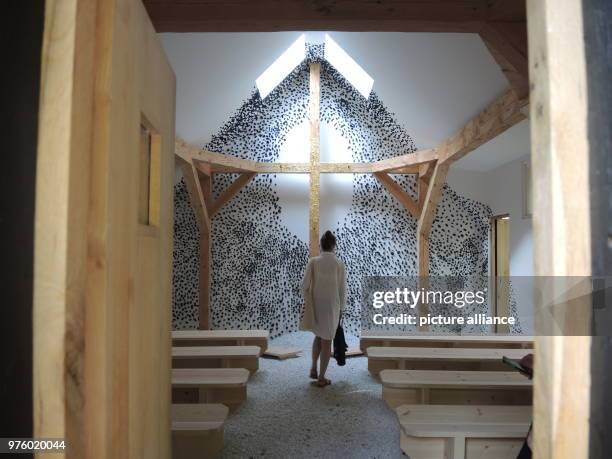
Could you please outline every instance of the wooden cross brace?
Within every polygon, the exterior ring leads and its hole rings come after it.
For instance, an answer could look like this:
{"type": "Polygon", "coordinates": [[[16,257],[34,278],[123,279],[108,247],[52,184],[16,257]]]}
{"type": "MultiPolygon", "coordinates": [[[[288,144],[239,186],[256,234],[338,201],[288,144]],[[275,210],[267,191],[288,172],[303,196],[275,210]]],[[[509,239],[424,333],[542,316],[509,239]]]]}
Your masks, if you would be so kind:
{"type": "Polygon", "coordinates": [[[402,204],[417,221],[417,238],[418,275],[423,278],[429,275],[429,236],[448,171],[451,165],[467,154],[524,119],[528,100],[520,97],[515,90],[509,90],[493,102],[437,148],[424,150],[370,163],[320,163],[320,63],[310,63],[309,136],[310,154],[309,163],[270,163],[241,159],[237,157],[203,150],[189,145],[177,138],[176,155],[183,172],[200,231],[200,328],[209,328],[211,218],[230,200],[258,173],[307,173],[310,179],[309,208],[309,250],[311,257],[319,254],[320,209],[320,174],[325,173],[372,173],[388,192],[402,204]],[[211,194],[212,179],[215,173],[240,173],[239,177],[214,201],[211,194]],[[418,198],[414,199],[393,180],[389,174],[417,174],[418,198]]]}

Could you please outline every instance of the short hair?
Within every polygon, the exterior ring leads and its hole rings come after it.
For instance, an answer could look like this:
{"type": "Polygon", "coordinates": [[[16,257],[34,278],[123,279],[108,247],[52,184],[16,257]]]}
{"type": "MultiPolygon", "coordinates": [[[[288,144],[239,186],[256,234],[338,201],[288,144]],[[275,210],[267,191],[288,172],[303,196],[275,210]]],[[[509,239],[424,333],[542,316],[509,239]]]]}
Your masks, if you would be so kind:
{"type": "Polygon", "coordinates": [[[320,243],[322,250],[328,252],[333,250],[336,246],[336,238],[331,231],[327,230],[323,235],[320,240],[320,243]]]}

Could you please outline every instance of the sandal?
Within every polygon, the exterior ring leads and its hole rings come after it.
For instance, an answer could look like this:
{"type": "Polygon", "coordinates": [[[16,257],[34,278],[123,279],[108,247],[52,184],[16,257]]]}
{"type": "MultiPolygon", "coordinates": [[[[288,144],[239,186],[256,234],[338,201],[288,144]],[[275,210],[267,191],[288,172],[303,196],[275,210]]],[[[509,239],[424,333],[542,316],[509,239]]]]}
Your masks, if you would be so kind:
{"type": "Polygon", "coordinates": [[[316,369],[311,369],[310,372],[310,379],[318,379],[318,374],[316,369]]]}
{"type": "Polygon", "coordinates": [[[324,387],[331,384],[331,380],[324,378],[319,378],[317,381],[317,385],[320,387],[324,387]]]}

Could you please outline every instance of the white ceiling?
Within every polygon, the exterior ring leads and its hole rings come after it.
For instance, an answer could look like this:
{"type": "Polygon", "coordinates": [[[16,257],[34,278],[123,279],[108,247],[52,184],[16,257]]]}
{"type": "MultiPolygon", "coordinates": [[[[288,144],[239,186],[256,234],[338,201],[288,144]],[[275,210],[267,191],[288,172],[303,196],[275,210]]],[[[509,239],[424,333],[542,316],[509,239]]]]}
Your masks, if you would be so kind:
{"type": "MultiPolygon", "coordinates": [[[[414,139],[419,148],[435,147],[458,129],[504,91],[508,84],[499,68],[478,36],[474,34],[376,33],[329,32],[330,36],[354,58],[374,79],[374,91],[414,139]]],[[[281,32],[276,33],[223,33],[161,34],[161,40],[177,77],[177,134],[189,142],[204,145],[251,93],[256,79],[302,32],[281,32]]],[[[455,167],[486,172],[526,154],[529,150],[528,124],[524,122],[459,161],[455,167]]],[[[321,42],[325,33],[307,33],[307,41],[321,42]]]]}

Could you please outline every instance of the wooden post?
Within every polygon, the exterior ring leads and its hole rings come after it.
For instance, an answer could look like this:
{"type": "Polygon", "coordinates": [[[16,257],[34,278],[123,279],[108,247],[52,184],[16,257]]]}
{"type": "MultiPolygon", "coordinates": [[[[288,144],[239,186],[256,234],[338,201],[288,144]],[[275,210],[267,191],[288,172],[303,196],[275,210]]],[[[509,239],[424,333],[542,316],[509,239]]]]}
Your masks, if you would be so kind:
{"type": "Polygon", "coordinates": [[[212,176],[208,176],[203,174],[199,174],[199,181],[203,199],[202,208],[208,225],[204,224],[200,230],[200,242],[199,263],[200,267],[199,284],[199,328],[206,330],[211,329],[210,318],[210,302],[212,251],[212,217],[209,213],[209,207],[212,197],[212,176]]]}
{"type": "MultiPolygon", "coordinates": [[[[591,253],[589,183],[588,105],[582,9],[584,3],[571,0],[528,0],[529,70],[532,89],[530,107],[532,159],[534,248],[535,276],[589,276],[591,272],[591,253]]],[[[591,375],[590,360],[590,305],[585,308],[567,308],[563,317],[555,317],[557,324],[565,331],[572,326],[574,336],[543,336],[536,320],[536,353],[534,375],[534,458],[589,458],[589,432],[591,375]]]]}
{"type": "Polygon", "coordinates": [[[320,194],[320,90],[320,73],[321,67],[320,63],[310,63],[310,93],[309,112],[310,134],[310,191],[309,200],[310,204],[309,209],[309,239],[310,257],[315,256],[319,254],[320,194]]]}

